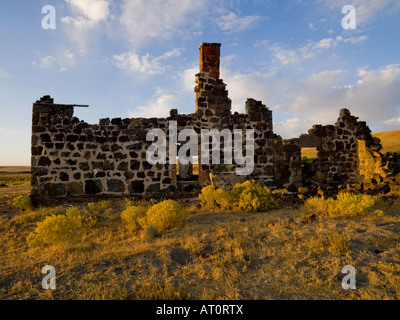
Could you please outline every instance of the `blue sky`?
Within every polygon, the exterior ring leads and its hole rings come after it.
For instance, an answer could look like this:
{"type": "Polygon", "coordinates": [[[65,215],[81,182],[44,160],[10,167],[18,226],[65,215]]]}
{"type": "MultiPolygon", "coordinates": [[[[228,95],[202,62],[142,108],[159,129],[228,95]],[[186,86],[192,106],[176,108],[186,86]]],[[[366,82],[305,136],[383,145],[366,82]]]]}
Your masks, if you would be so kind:
{"type": "Polygon", "coordinates": [[[244,103],[247,98],[261,100],[273,111],[274,131],[286,139],[305,133],[314,124],[335,124],[340,108],[347,107],[355,115],[367,122],[374,132],[400,129],[400,2],[396,0],[297,0],[253,0],[204,0],[200,1],[184,0],[46,0],[1,0],[0,8],[0,165],[30,165],[30,140],[32,103],[44,95],[51,95],[56,103],[89,104],[89,108],[76,108],[75,116],[90,123],[98,123],[99,118],[168,116],[170,108],[177,108],[180,113],[191,113],[195,111],[194,76],[198,71],[198,47],[201,42],[221,42],[221,74],[233,103],[233,111],[244,112],[244,103]],[[356,10],[356,30],[342,29],[342,8],[346,5],[353,5],[356,10]],[[46,15],[41,12],[44,5],[52,5],[56,10],[56,30],[42,29],[42,20],[46,15]]]}

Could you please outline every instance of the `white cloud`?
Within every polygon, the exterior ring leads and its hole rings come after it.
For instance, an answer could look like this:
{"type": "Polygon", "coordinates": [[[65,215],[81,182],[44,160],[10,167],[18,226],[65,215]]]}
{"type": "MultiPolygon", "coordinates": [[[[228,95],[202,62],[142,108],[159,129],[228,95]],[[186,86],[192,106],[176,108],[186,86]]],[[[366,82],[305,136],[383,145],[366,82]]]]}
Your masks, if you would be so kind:
{"type": "Polygon", "coordinates": [[[66,25],[65,31],[70,40],[76,44],[81,49],[86,50],[90,42],[94,40],[93,31],[98,27],[100,22],[107,20],[111,16],[110,7],[110,0],[65,0],[75,15],[73,16],[67,16],[60,19],[66,25]]]}
{"type": "Polygon", "coordinates": [[[185,70],[184,70],[182,75],[181,76],[183,80],[184,84],[184,88],[188,93],[193,94],[194,90],[195,85],[196,86],[195,80],[195,76],[198,72],[199,73],[199,66],[194,64],[192,67],[185,70]]]}
{"type": "Polygon", "coordinates": [[[162,74],[170,67],[162,62],[172,57],[176,57],[181,55],[180,50],[175,48],[173,50],[166,52],[162,55],[158,57],[153,58],[148,54],[141,56],[133,52],[124,53],[119,55],[114,55],[113,57],[115,65],[119,68],[134,73],[136,72],[150,74],[162,74]]]}
{"type": "Polygon", "coordinates": [[[40,59],[40,61],[39,65],[41,68],[48,69],[53,68],[56,62],[56,60],[55,58],[51,56],[47,56],[40,59]]]}
{"type": "Polygon", "coordinates": [[[273,44],[268,47],[269,51],[273,54],[274,58],[282,64],[285,65],[294,64],[298,63],[303,60],[311,58],[323,52],[333,48],[337,46],[341,43],[348,43],[355,44],[366,40],[369,38],[364,35],[357,37],[357,36],[345,38],[341,36],[337,36],[336,38],[324,38],[317,42],[311,41],[313,40],[308,40],[307,44],[303,45],[298,48],[294,49],[285,49],[282,45],[278,44],[273,44]]]}
{"type": "Polygon", "coordinates": [[[154,39],[167,39],[174,35],[181,34],[192,31],[200,31],[199,25],[202,15],[210,1],[208,0],[202,1],[180,0],[140,0],[134,1],[128,0],[124,0],[121,6],[122,10],[122,14],[120,18],[120,22],[125,28],[129,36],[130,41],[134,43],[135,47],[139,46],[147,41],[154,39]]]}
{"type": "Polygon", "coordinates": [[[289,49],[285,49],[281,46],[277,44],[276,44],[269,46],[269,49],[272,53],[275,59],[277,59],[281,64],[285,65],[292,64],[296,64],[301,58],[300,53],[295,50],[289,49]]]}
{"type": "Polygon", "coordinates": [[[226,15],[224,15],[218,18],[217,23],[217,24],[221,29],[222,30],[229,33],[239,32],[254,27],[254,24],[261,19],[261,16],[251,15],[242,17],[238,17],[235,13],[231,12],[230,12],[226,15]]]}
{"type": "Polygon", "coordinates": [[[269,45],[270,43],[270,41],[265,39],[266,40],[257,40],[254,45],[254,47],[265,47],[269,45]]]}
{"type": "Polygon", "coordinates": [[[229,93],[229,97],[232,101],[232,112],[236,112],[243,113],[245,109],[245,101],[249,98],[253,98],[267,104],[273,100],[274,94],[273,90],[270,86],[268,79],[273,75],[273,73],[267,75],[255,73],[242,74],[238,73],[232,73],[230,69],[221,68],[221,75],[224,81],[227,85],[227,89],[229,93]]]}
{"type": "Polygon", "coordinates": [[[169,116],[170,109],[174,109],[175,102],[177,104],[177,97],[166,92],[160,89],[158,89],[154,97],[150,100],[148,104],[144,106],[138,106],[133,109],[128,111],[129,117],[136,118],[144,117],[142,118],[158,117],[160,118],[169,116]]]}
{"type": "MultiPolygon", "coordinates": [[[[278,106],[272,107],[275,109],[284,110],[298,118],[300,114],[304,122],[300,122],[295,137],[301,133],[306,133],[309,128],[305,126],[311,119],[313,123],[335,123],[340,108],[348,108],[355,115],[368,124],[383,130],[392,128],[396,123],[393,119],[397,119],[400,111],[400,92],[398,89],[400,86],[400,65],[390,65],[377,70],[372,70],[360,69],[357,73],[359,80],[352,84],[344,86],[336,86],[342,79],[343,75],[343,71],[339,70],[333,71],[326,71],[312,75],[304,79],[296,80],[292,83],[286,85],[286,93],[285,97],[278,106]]],[[[282,128],[286,127],[284,122],[282,128]]]]}
{"type": "Polygon", "coordinates": [[[382,122],[382,127],[386,130],[384,131],[396,130],[400,130],[400,118],[396,118],[394,119],[390,119],[382,122]]]}
{"type": "Polygon", "coordinates": [[[394,13],[400,9],[400,2],[397,0],[354,0],[350,2],[350,4],[348,0],[319,0],[323,5],[329,7],[330,13],[335,12],[341,14],[341,10],[343,6],[351,4],[355,7],[356,11],[356,16],[357,26],[363,27],[371,25],[377,18],[384,16],[389,15],[394,13]]]}
{"type": "Polygon", "coordinates": [[[77,61],[76,63],[77,57],[82,53],[75,53],[68,49],[62,49],[55,53],[55,56],[51,56],[51,55],[40,58],[39,61],[33,61],[32,64],[33,65],[43,69],[49,69],[58,70],[62,72],[66,71],[69,69],[76,67],[77,61]]]}
{"type": "Polygon", "coordinates": [[[239,58],[237,56],[232,54],[233,55],[227,55],[221,58],[221,62],[220,60],[222,66],[225,67],[229,66],[235,63],[233,62],[239,58]]]}
{"type": "MultiPolygon", "coordinates": [[[[285,138],[299,137],[303,133],[307,133],[307,128],[311,128],[315,123],[312,119],[308,119],[296,117],[290,118],[283,121],[274,121],[273,125],[274,127],[274,132],[280,135],[285,138]]],[[[333,124],[335,119],[331,119],[333,124]]]]}
{"type": "Polygon", "coordinates": [[[73,7],[72,8],[89,20],[94,22],[98,22],[105,19],[109,16],[110,12],[109,5],[110,7],[110,0],[64,0],[69,4],[73,7]]]}

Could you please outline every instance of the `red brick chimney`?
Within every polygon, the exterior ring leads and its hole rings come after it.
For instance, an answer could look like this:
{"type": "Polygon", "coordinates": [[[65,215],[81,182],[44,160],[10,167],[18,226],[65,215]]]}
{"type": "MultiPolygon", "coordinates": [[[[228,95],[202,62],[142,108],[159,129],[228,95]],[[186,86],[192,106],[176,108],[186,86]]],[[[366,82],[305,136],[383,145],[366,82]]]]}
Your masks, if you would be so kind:
{"type": "Polygon", "coordinates": [[[200,54],[199,64],[200,68],[200,73],[208,73],[210,78],[219,79],[220,73],[220,51],[221,43],[201,43],[199,48],[200,54]]]}

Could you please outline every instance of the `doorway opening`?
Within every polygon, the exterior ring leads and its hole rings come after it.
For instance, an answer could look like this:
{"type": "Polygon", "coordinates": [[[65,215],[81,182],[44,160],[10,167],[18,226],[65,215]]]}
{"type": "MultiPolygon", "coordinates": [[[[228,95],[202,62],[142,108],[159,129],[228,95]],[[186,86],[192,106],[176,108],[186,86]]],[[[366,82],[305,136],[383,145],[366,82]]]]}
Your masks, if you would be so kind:
{"type": "Polygon", "coordinates": [[[183,163],[179,161],[179,157],[176,158],[176,164],[177,172],[176,170],[177,178],[178,182],[182,181],[183,182],[198,182],[199,174],[199,163],[197,155],[196,157],[191,157],[191,161],[187,164],[183,164],[183,163]]]}

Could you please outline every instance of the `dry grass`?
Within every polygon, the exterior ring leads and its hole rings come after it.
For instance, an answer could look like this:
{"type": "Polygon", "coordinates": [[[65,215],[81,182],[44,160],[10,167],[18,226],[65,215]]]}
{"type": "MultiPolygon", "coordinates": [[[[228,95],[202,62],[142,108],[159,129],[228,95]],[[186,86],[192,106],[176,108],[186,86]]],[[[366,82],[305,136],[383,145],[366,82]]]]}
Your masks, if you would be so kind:
{"type": "Polygon", "coordinates": [[[317,158],[317,154],[318,152],[316,148],[302,148],[301,150],[301,154],[302,158],[305,157],[310,158],[308,159],[313,159],[317,158]]]}
{"type": "Polygon", "coordinates": [[[98,223],[80,240],[73,243],[32,248],[27,247],[25,239],[36,227],[36,222],[43,220],[51,211],[47,208],[21,213],[16,212],[0,215],[0,299],[258,299],[400,299],[400,217],[399,202],[382,204],[383,216],[370,215],[357,218],[322,218],[317,222],[306,224],[301,222],[302,214],[299,210],[282,209],[253,214],[227,212],[209,213],[205,212],[199,213],[192,208],[190,218],[152,240],[128,231],[119,217],[125,206],[115,201],[111,206],[98,217],[98,223]],[[55,266],[57,273],[57,290],[46,291],[41,288],[41,268],[47,264],[55,266]],[[341,285],[341,268],[346,265],[354,265],[357,273],[357,289],[345,291],[341,285]]]}
{"type": "Polygon", "coordinates": [[[303,212],[293,209],[282,209],[253,214],[233,212],[199,212],[196,205],[191,204],[189,218],[151,241],[140,233],[129,232],[123,225],[120,216],[125,204],[115,202],[98,217],[97,223],[81,240],[68,244],[29,248],[26,244],[26,238],[50,212],[49,208],[21,212],[11,205],[13,198],[30,192],[29,184],[0,188],[0,299],[219,299],[389,299],[400,300],[400,201],[380,202],[377,208],[383,211],[383,215],[370,214],[355,218],[337,218],[321,217],[317,222],[302,223],[303,212]],[[47,264],[55,266],[57,273],[57,289],[48,291],[41,289],[42,277],[41,268],[47,264]],[[356,267],[357,289],[345,291],[341,285],[341,270],[346,264],[356,267]]]}
{"type": "Polygon", "coordinates": [[[400,130],[395,130],[393,131],[388,131],[376,133],[372,133],[372,136],[381,139],[381,143],[383,148],[382,151],[383,153],[390,152],[400,152],[400,130]]]}
{"type": "Polygon", "coordinates": [[[3,186],[3,188],[5,184],[7,186],[20,185],[31,182],[30,181],[31,177],[30,171],[30,167],[21,167],[15,166],[17,167],[0,167],[0,186],[3,186]]]}

